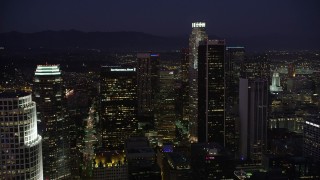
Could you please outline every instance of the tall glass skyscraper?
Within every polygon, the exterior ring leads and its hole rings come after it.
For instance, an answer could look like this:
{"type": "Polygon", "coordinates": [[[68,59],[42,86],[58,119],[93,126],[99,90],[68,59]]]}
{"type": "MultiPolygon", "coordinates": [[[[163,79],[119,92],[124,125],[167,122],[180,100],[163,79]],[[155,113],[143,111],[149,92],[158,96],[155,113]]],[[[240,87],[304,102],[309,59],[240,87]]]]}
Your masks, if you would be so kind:
{"type": "Polygon", "coordinates": [[[198,141],[203,143],[206,142],[213,142],[218,143],[222,146],[226,145],[225,144],[225,73],[224,69],[225,61],[225,40],[208,40],[203,42],[199,45],[198,52],[199,61],[198,82],[198,141]]]}
{"type": "Polygon", "coordinates": [[[231,152],[235,153],[238,151],[239,141],[239,131],[240,133],[239,124],[239,84],[239,80],[240,76],[241,66],[244,62],[245,58],[245,48],[237,46],[235,47],[226,47],[225,66],[225,83],[226,87],[225,92],[225,147],[229,149],[231,152]]]}
{"type": "Polygon", "coordinates": [[[43,179],[42,151],[42,147],[41,143],[42,139],[40,135],[38,135],[37,128],[36,105],[32,100],[30,94],[25,92],[4,92],[0,94],[0,179],[26,179],[39,180],[43,179]]]}
{"type": "Polygon", "coordinates": [[[251,80],[244,78],[240,78],[239,95],[239,102],[240,130],[240,145],[239,150],[241,159],[250,160],[256,164],[262,164],[262,154],[266,151],[267,147],[267,140],[268,100],[268,80],[264,79],[256,78],[255,80],[251,80]]]}
{"type": "Polygon", "coordinates": [[[175,122],[177,118],[176,116],[175,109],[175,101],[174,101],[176,96],[175,91],[175,76],[173,71],[165,70],[161,70],[160,75],[160,91],[157,97],[157,99],[155,111],[155,126],[159,136],[159,141],[161,145],[164,142],[172,142],[175,140],[176,130],[175,122]]]}
{"type": "Polygon", "coordinates": [[[320,118],[318,114],[316,115],[309,115],[306,120],[304,124],[303,135],[304,135],[303,152],[304,156],[313,158],[315,162],[316,161],[320,161],[320,150],[319,146],[320,142],[320,118]]]}
{"type": "Polygon", "coordinates": [[[37,103],[38,117],[40,121],[39,125],[41,134],[43,138],[43,151],[44,173],[45,179],[61,179],[70,177],[70,162],[69,131],[69,125],[64,113],[63,100],[64,102],[64,94],[61,73],[59,65],[38,65],[35,71],[33,93],[35,102],[37,103]]]}
{"type": "Polygon", "coordinates": [[[125,140],[136,132],[137,128],[137,120],[136,116],[137,112],[137,95],[136,68],[130,68],[114,67],[104,66],[101,68],[100,83],[100,95],[101,97],[100,102],[101,122],[100,130],[102,137],[102,145],[109,150],[123,150],[124,146],[125,140]]]}
{"type": "Polygon", "coordinates": [[[155,103],[155,97],[159,90],[159,76],[160,71],[159,64],[159,54],[143,53],[138,53],[137,56],[138,63],[137,66],[137,80],[138,110],[138,114],[141,115],[146,115],[150,114],[153,110],[153,107],[155,103]]]}
{"type": "Polygon", "coordinates": [[[205,31],[205,26],[206,26],[205,22],[196,22],[192,23],[192,30],[191,34],[189,38],[189,92],[189,125],[190,141],[193,142],[197,142],[198,140],[197,124],[198,120],[198,87],[198,50],[199,42],[208,39],[208,36],[205,31]]]}

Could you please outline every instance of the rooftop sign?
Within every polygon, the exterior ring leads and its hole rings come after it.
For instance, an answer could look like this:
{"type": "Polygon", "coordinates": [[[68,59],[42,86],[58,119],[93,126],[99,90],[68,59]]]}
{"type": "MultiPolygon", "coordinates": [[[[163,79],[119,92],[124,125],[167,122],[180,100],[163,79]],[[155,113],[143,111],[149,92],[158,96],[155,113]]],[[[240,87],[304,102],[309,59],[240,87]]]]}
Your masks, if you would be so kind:
{"type": "Polygon", "coordinates": [[[125,72],[132,72],[136,71],[136,68],[125,68],[127,69],[121,68],[111,68],[110,71],[114,71],[125,72]]]}
{"type": "Polygon", "coordinates": [[[192,24],[193,29],[195,27],[205,27],[205,22],[195,22],[193,23],[192,24]]]}

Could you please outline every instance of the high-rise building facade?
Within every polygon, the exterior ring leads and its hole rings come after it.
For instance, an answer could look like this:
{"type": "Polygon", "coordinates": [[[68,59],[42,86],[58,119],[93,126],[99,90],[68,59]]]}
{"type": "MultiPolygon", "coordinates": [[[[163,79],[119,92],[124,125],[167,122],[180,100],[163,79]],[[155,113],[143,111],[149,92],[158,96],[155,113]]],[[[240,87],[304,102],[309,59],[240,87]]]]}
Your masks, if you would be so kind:
{"type": "Polygon", "coordinates": [[[107,66],[101,66],[100,85],[100,94],[101,98],[100,121],[101,125],[100,125],[102,137],[102,145],[108,149],[106,150],[120,150],[124,148],[124,144],[126,139],[132,135],[137,132],[137,120],[136,116],[137,112],[137,95],[136,68],[113,67],[107,66]]]}
{"type": "Polygon", "coordinates": [[[266,54],[253,54],[255,55],[246,56],[245,60],[241,68],[239,86],[239,110],[240,126],[239,157],[242,159],[248,160],[256,164],[261,164],[261,159],[262,155],[267,149],[267,131],[268,123],[270,115],[269,87],[270,77],[270,63],[268,58],[266,54]]]}
{"type": "Polygon", "coordinates": [[[195,22],[193,23],[192,24],[192,30],[191,34],[189,38],[189,73],[189,107],[189,130],[190,136],[189,138],[191,142],[197,142],[198,140],[198,131],[197,133],[198,127],[198,74],[198,50],[199,42],[208,39],[208,35],[206,34],[205,29],[206,25],[205,22],[195,22]]]}
{"type": "Polygon", "coordinates": [[[65,117],[64,106],[63,107],[64,100],[63,79],[62,81],[60,66],[58,65],[38,65],[35,72],[34,79],[33,94],[34,100],[37,104],[37,117],[40,122],[39,125],[40,133],[43,138],[43,149],[44,179],[60,179],[69,178],[71,174],[70,169],[70,151],[69,128],[69,123],[65,117]]]}
{"type": "MultiPolygon", "coordinates": [[[[189,49],[186,48],[181,50],[181,63],[180,70],[181,68],[180,75],[181,80],[180,85],[180,91],[179,96],[180,102],[179,100],[180,106],[180,113],[182,121],[182,124],[185,129],[188,130],[189,124],[189,56],[189,49]]],[[[186,134],[189,135],[189,132],[186,134]]]]}
{"type": "Polygon", "coordinates": [[[198,50],[198,66],[199,64],[198,73],[198,142],[214,142],[224,146],[225,142],[225,131],[224,127],[225,113],[225,73],[224,69],[225,57],[225,40],[207,40],[200,43],[198,50]]]}
{"type": "Polygon", "coordinates": [[[0,160],[0,179],[26,179],[39,180],[43,179],[42,149],[42,145],[41,143],[42,139],[40,135],[38,135],[37,128],[36,105],[32,100],[31,94],[24,92],[4,92],[0,94],[0,160]]]}
{"type": "Polygon", "coordinates": [[[268,87],[269,85],[267,80],[263,79],[249,80],[250,79],[240,78],[239,97],[239,104],[240,126],[240,158],[246,160],[250,160],[256,164],[261,164],[262,154],[266,151],[267,147],[268,109],[268,87]]]}
{"type": "Polygon", "coordinates": [[[240,129],[239,128],[239,82],[241,66],[245,59],[245,47],[234,46],[236,47],[227,47],[226,50],[225,76],[225,82],[226,86],[225,95],[225,147],[234,153],[238,151],[239,133],[240,129]]]}
{"type": "Polygon", "coordinates": [[[159,64],[159,54],[147,53],[138,53],[137,56],[138,63],[137,66],[137,81],[138,109],[138,113],[139,115],[143,115],[150,114],[153,110],[153,106],[155,102],[155,96],[159,89],[159,69],[160,71],[159,64]]]}
{"type": "Polygon", "coordinates": [[[174,71],[165,70],[161,70],[160,75],[160,91],[157,96],[155,112],[155,127],[158,133],[159,137],[159,142],[165,142],[167,141],[172,142],[175,138],[175,121],[177,120],[175,108],[175,97],[176,99],[175,90],[175,78],[174,71]]]}
{"type": "Polygon", "coordinates": [[[180,66],[181,72],[181,81],[186,83],[189,82],[189,65],[190,61],[189,60],[190,57],[189,53],[189,49],[187,48],[185,48],[181,50],[181,68],[180,66]]]}
{"type": "Polygon", "coordinates": [[[303,142],[304,140],[303,148],[303,152],[304,156],[309,157],[310,157],[315,161],[320,161],[320,147],[319,149],[320,143],[320,119],[319,115],[312,115],[314,116],[309,116],[306,120],[304,124],[303,135],[304,135],[303,142]]]}

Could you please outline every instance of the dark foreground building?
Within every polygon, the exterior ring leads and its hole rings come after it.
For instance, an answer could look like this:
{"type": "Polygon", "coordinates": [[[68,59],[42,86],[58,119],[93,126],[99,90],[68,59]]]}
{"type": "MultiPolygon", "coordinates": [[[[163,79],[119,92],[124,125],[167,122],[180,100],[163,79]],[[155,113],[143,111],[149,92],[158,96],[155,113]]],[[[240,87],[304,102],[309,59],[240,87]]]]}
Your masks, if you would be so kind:
{"type": "Polygon", "coordinates": [[[191,161],[192,175],[193,179],[224,179],[233,178],[234,176],[235,165],[234,164],[233,155],[227,151],[221,146],[215,143],[197,143],[191,145],[191,161]]]}

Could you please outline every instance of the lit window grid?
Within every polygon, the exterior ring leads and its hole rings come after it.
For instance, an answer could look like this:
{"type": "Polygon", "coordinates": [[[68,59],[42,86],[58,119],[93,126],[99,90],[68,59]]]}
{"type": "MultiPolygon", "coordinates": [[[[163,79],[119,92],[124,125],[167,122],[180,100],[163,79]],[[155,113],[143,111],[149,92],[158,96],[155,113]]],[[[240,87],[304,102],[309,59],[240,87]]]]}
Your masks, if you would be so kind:
{"type": "Polygon", "coordinates": [[[41,137],[37,135],[37,124],[35,103],[31,101],[31,95],[18,98],[2,98],[0,101],[0,123],[1,127],[0,129],[1,149],[3,150],[1,156],[5,158],[0,160],[0,175],[6,179],[14,178],[27,179],[43,179],[42,168],[41,137]]]}
{"type": "Polygon", "coordinates": [[[304,153],[306,156],[310,156],[315,159],[318,160],[320,160],[320,140],[319,142],[320,136],[320,128],[316,126],[316,125],[320,124],[310,121],[306,121],[304,127],[304,153]]]}

